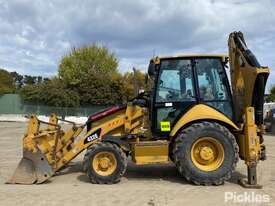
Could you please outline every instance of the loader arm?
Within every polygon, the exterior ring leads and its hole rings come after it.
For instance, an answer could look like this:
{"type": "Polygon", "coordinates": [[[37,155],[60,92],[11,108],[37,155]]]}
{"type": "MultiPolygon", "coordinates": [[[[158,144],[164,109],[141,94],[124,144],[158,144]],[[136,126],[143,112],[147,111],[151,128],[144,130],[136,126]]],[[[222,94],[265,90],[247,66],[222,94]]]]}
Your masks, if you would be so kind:
{"type": "Polygon", "coordinates": [[[232,90],[235,114],[235,121],[242,130],[237,134],[237,138],[240,149],[240,156],[244,159],[248,169],[248,183],[242,181],[243,186],[252,187],[257,187],[256,165],[259,160],[264,159],[265,155],[265,148],[263,144],[263,135],[264,131],[263,122],[263,110],[265,86],[269,73],[269,67],[262,67],[252,52],[248,49],[242,33],[240,32],[234,32],[230,34],[228,42],[229,52],[229,58],[232,90]]]}
{"type": "Polygon", "coordinates": [[[103,140],[105,136],[116,136],[120,137],[126,134],[130,134],[141,133],[140,128],[143,127],[144,110],[137,106],[133,106],[130,102],[128,105],[122,106],[121,105],[112,107],[91,116],[90,117],[86,124],[78,126],[75,123],[67,121],[65,122],[72,124],[71,128],[65,131],[64,132],[58,123],[65,120],[58,119],[56,115],[52,114],[50,117],[49,122],[45,122],[38,119],[36,115],[31,115],[26,133],[23,139],[23,157],[20,162],[11,179],[6,183],[15,184],[26,184],[43,183],[60,170],[84,150],[99,141],[103,140]],[[88,130],[83,136],[80,135],[86,126],[88,130]],[[42,124],[47,125],[46,129],[41,128],[42,124]]]}

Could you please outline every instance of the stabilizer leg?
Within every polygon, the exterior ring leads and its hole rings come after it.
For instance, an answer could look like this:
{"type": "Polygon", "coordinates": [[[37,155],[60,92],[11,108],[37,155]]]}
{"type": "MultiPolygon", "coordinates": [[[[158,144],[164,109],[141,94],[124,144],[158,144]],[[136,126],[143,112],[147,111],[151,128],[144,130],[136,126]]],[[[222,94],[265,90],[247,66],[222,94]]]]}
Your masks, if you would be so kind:
{"type": "Polygon", "coordinates": [[[260,137],[258,134],[258,129],[256,124],[255,123],[254,112],[254,108],[252,107],[247,107],[246,109],[245,118],[244,139],[245,163],[247,166],[247,180],[242,179],[238,181],[243,187],[248,188],[249,188],[259,189],[263,187],[257,183],[257,164],[261,156],[261,150],[260,137]]]}
{"type": "Polygon", "coordinates": [[[245,188],[257,189],[261,189],[262,187],[262,185],[259,185],[257,181],[257,164],[252,164],[249,166],[247,166],[247,173],[248,177],[247,180],[243,179],[241,179],[239,180],[239,184],[245,188]]]}

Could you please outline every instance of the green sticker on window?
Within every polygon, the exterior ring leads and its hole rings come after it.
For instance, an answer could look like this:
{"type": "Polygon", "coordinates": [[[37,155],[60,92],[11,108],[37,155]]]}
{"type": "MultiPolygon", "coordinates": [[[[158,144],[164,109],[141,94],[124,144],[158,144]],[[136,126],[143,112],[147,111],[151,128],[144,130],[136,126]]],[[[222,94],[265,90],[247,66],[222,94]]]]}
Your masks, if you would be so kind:
{"type": "Polygon", "coordinates": [[[162,121],[161,123],[160,121],[161,131],[167,132],[168,131],[170,131],[170,122],[168,121],[162,121]]]}

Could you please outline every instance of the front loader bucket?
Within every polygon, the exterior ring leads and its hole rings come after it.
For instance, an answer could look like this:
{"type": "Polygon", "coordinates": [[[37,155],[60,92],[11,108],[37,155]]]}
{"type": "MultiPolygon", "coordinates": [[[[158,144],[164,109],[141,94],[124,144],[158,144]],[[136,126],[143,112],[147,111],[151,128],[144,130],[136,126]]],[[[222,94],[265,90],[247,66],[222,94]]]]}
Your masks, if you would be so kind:
{"type": "Polygon", "coordinates": [[[52,114],[50,117],[49,122],[45,122],[38,119],[35,115],[31,115],[30,118],[27,131],[23,139],[23,156],[11,179],[6,183],[13,184],[37,184],[45,182],[66,164],[74,157],[79,153],[75,153],[75,146],[74,141],[83,130],[84,126],[78,127],[72,122],[67,121],[58,119],[56,115],[52,114]],[[60,125],[58,125],[58,120],[67,122],[73,124],[72,128],[66,131],[62,130],[60,125]],[[40,128],[41,124],[47,125],[47,128],[40,128]]]}
{"type": "Polygon", "coordinates": [[[48,179],[54,174],[54,172],[52,168],[47,161],[44,155],[40,152],[33,153],[29,151],[24,151],[23,153],[23,157],[19,163],[12,177],[8,182],[7,180],[7,184],[33,184],[37,183],[37,184],[45,182],[48,179]]]}
{"type": "Polygon", "coordinates": [[[22,158],[17,167],[11,179],[6,182],[8,184],[34,184],[36,181],[35,169],[33,165],[32,161],[24,158],[22,158]]]}

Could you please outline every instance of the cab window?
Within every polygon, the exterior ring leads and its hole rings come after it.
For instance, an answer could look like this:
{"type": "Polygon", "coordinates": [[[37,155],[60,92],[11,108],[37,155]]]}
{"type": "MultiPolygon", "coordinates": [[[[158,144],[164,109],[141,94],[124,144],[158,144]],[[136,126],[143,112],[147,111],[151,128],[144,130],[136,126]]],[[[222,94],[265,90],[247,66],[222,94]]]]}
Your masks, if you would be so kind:
{"type": "Polygon", "coordinates": [[[169,60],[165,61],[162,61],[160,68],[160,73],[159,75],[156,96],[156,102],[173,102],[186,101],[190,101],[194,100],[194,95],[193,80],[191,62],[190,60],[169,60]]]}
{"type": "Polygon", "coordinates": [[[213,107],[227,115],[227,116],[232,117],[232,113],[231,100],[228,94],[228,90],[226,82],[227,78],[225,73],[220,59],[216,58],[204,58],[200,59],[196,59],[195,64],[198,82],[199,91],[200,99],[205,103],[213,107]]]}

